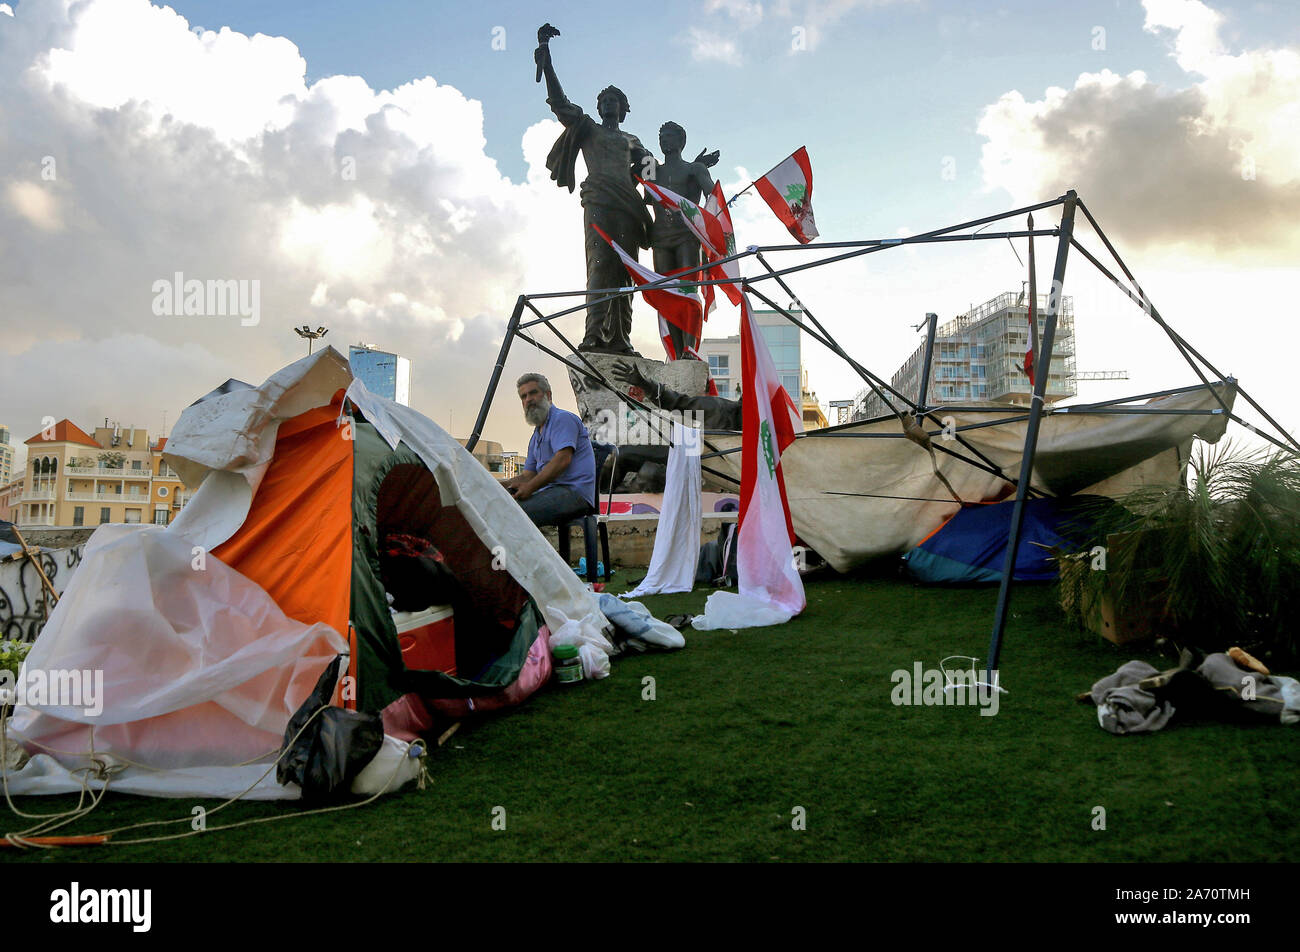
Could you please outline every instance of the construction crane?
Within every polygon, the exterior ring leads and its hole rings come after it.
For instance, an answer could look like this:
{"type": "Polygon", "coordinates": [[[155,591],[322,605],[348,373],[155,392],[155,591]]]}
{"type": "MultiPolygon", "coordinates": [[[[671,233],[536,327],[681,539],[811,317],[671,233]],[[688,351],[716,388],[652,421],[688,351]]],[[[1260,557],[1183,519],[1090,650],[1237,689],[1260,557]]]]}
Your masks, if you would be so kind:
{"type": "Polygon", "coordinates": [[[1118,371],[1076,371],[1072,376],[1075,381],[1082,381],[1129,380],[1129,375],[1127,370],[1120,370],[1118,371]]]}

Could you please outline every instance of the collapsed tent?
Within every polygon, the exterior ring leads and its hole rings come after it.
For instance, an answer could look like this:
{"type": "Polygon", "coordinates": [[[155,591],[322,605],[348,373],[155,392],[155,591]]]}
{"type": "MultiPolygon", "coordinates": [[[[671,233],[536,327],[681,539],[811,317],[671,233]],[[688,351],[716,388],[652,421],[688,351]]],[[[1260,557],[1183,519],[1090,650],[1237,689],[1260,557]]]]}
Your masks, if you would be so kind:
{"type": "MultiPolygon", "coordinates": [[[[903,557],[909,576],[919,582],[935,584],[988,583],[1001,581],[1005,561],[1008,535],[1015,501],[1008,500],[997,504],[965,506],[903,557]]],[[[1057,578],[1058,567],[1054,557],[1063,551],[1076,551],[1088,543],[1087,525],[1109,500],[1096,496],[1027,499],[1014,572],[1015,581],[1048,581],[1057,578]]]]}
{"type": "MultiPolygon", "coordinates": [[[[904,555],[960,508],[935,473],[935,466],[967,504],[998,500],[1014,490],[1007,478],[941,452],[933,464],[929,452],[902,437],[896,417],[811,431],[794,442],[781,456],[795,534],[840,572],[847,572],[874,558],[904,555]]],[[[1213,444],[1222,437],[1228,422],[1213,391],[1200,387],[1137,404],[1129,416],[1117,404],[1092,411],[1088,406],[1058,407],[1043,416],[1031,481],[1034,488],[1055,496],[1085,493],[1115,497],[1144,486],[1174,486],[1182,479],[1194,436],[1213,444]]],[[[990,404],[987,410],[954,411],[942,408],[933,411],[963,437],[970,449],[947,440],[931,422],[933,442],[977,462],[975,451],[1010,476],[1018,472],[1024,451],[1025,419],[1007,423],[1009,411],[990,404]]],[[[713,434],[708,440],[721,451],[740,447],[740,434],[713,434]]],[[[739,452],[707,461],[739,475],[739,452]]],[[[1232,382],[1214,386],[1219,398],[1232,408],[1237,387],[1232,382]]]]}
{"type": "Polygon", "coordinates": [[[80,791],[84,771],[126,793],[293,798],[298,792],[262,776],[274,761],[290,718],[336,655],[347,655],[347,673],[334,693],[337,705],[384,715],[389,734],[413,736],[440,702],[457,711],[524,699],[545,681],[551,665],[544,625],[601,660],[614,650],[598,605],[515,502],[467,451],[427,418],[364,390],[338,352],[329,347],[282,370],[257,388],[225,388],[186,409],[172,432],[164,458],[197,493],[168,527],[104,526],[90,538],[81,567],[25,662],[32,671],[95,671],[103,683],[95,703],[17,704],[8,733],[34,755],[24,769],[8,776],[12,794],[80,791]],[[394,608],[426,610],[444,600],[453,606],[400,638],[394,608]]]}

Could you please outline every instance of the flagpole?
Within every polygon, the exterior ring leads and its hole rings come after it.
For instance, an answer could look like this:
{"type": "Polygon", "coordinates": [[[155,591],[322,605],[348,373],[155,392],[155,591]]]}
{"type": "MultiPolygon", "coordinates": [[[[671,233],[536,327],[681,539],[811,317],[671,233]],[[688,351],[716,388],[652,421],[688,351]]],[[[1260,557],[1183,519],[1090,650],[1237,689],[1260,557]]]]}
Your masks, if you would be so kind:
{"type": "Polygon", "coordinates": [[[1037,315],[1035,244],[1032,234],[1033,228],[1033,217],[1031,212],[1028,217],[1028,229],[1031,233],[1028,242],[1029,293],[1028,324],[1030,343],[1035,362],[1038,360],[1040,342],[1037,315]]]}
{"type": "Polygon", "coordinates": [[[1032,472],[1048,381],[1058,313],[1063,301],[1063,286],[1078,197],[1073,189],[1065,193],[1052,286],[1049,293],[1045,327],[1043,337],[1042,372],[1036,374],[1022,457],[1021,470],[1007,541],[1007,546],[986,667],[985,680],[991,686],[999,660],[1024,516],[1027,491],[1032,472]]]}
{"type": "Polygon", "coordinates": [[[731,207],[735,200],[755,185],[757,181],[765,178],[778,168],[785,162],[792,158],[802,149],[807,147],[801,146],[792,152],[790,156],[773,166],[757,180],[753,180],[749,185],[734,194],[727,202],[727,207],[731,207]]]}
{"type": "Polygon", "coordinates": [[[753,188],[757,180],[755,180],[733,195],[726,203],[728,208],[732,207],[734,203],[739,197],[752,188],[753,188]]]}

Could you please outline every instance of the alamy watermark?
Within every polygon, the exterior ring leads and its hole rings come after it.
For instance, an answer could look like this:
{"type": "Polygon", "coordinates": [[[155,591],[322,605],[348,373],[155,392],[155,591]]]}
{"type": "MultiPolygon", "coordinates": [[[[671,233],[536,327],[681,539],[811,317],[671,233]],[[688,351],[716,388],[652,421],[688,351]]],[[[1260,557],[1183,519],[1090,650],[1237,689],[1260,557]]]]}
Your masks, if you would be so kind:
{"type": "Polygon", "coordinates": [[[85,716],[92,717],[98,716],[103,712],[104,704],[103,691],[104,673],[102,669],[39,669],[24,665],[17,675],[7,669],[0,669],[0,705],[21,705],[33,707],[62,707],[81,708],[85,716]]]}
{"type": "Polygon", "coordinates": [[[689,456],[699,456],[702,451],[703,412],[697,411],[657,411],[652,419],[648,419],[646,413],[620,401],[617,409],[603,408],[598,411],[590,429],[591,435],[597,441],[621,446],[634,445],[672,445],[674,424],[681,423],[684,429],[683,447],[689,456]]]}
{"type": "Polygon", "coordinates": [[[152,309],[155,316],[197,316],[202,317],[239,316],[241,326],[256,326],[260,321],[260,279],[186,279],[183,272],[176,272],[172,278],[157,279],[152,286],[153,295],[152,309]]]}
{"type": "Polygon", "coordinates": [[[998,670],[989,672],[987,681],[984,673],[977,671],[974,658],[955,656],[942,659],[938,668],[925,668],[920,661],[915,662],[911,670],[897,669],[891,675],[892,684],[891,701],[896,706],[980,706],[980,716],[995,716],[999,710],[999,695],[1007,692],[998,685],[998,670]],[[945,666],[952,660],[970,660],[970,669],[945,666]]]}

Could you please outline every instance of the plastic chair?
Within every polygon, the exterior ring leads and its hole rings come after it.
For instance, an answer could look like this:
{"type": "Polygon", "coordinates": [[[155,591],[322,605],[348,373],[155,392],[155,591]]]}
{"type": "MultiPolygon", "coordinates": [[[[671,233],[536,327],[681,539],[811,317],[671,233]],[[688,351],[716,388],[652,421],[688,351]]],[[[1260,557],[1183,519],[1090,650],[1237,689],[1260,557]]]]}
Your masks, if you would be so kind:
{"type": "Polygon", "coordinates": [[[558,539],[558,553],[569,564],[571,547],[570,528],[579,523],[583,530],[587,581],[593,584],[602,580],[598,572],[597,545],[598,540],[605,570],[603,581],[608,581],[613,572],[609,546],[607,525],[608,515],[600,513],[600,475],[607,459],[612,455],[613,459],[607,492],[607,510],[611,504],[618,459],[618,445],[601,443],[593,440],[592,447],[595,460],[596,481],[593,503],[589,512],[582,516],[557,525],[558,539]]]}

